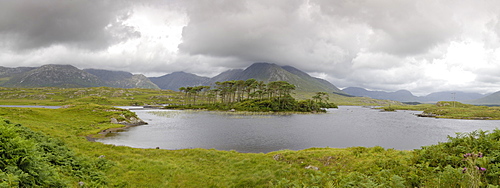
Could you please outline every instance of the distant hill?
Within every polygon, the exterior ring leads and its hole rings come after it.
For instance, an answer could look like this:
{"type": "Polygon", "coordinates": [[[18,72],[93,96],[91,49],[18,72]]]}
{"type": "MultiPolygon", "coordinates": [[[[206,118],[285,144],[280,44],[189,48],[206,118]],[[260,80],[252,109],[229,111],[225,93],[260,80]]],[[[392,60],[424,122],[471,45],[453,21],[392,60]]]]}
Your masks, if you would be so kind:
{"type": "Polygon", "coordinates": [[[391,100],[393,100],[403,102],[421,102],[418,98],[418,97],[413,95],[410,91],[404,90],[400,90],[395,92],[375,91],[370,91],[363,88],[355,87],[350,87],[343,89],[343,91],[353,96],[368,97],[376,99],[391,100]]]}
{"type": "Polygon", "coordinates": [[[208,77],[201,77],[194,74],[182,72],[173,72],[173,73],[158,77],[148,77],[151,81],[162,89],[167,89],[177,91],[181,87],[195,86],[202,85],[205,81],[209,79],[208,77]]]}
{"type": "Polygon", "coordinates": [[[276,81],[286,81],[296,86],[296,91],[309,91],[314,92],[321,91],[331,93],[335,93],[346,94],[334,85],[327,81],[322,79],[312,77],[306,73],[295,68],[290,66],[279,66],[275,64],[260,62],[262,63],[255,63],[243,70],[239,69],[232,70],[224,72],[208,80],[204,83],[207,85],[213,84],[217,81],[241,80],[245,80],[253,78],[259,81],[269,82],[276,81]]]}
{"type": "Polygon", "coordinates": [[[138,88],[157,89],[161,89],[149,79],[145,76],[141,74],[137,74],[135,75],[131,73],[122,71],[115,71],[96,69],[84,69],[84,71],[94,75],[101,79],[106,84],[104,86],[110,87],[123,88],[138,88]]]}
{"type": "Polygon", "coordinates": [[[71,65],[52,65],[45,65],[35,69],[19,74],[15,75],[3,84],[1,86],[8,87],[64,87],[68,88],[81,87],[95,87],[102,86],[104,82],[94,75],[86,72],[75,67],[71,65]]]}
{"type": "Polygon", "coordinates": [[[454,100],[457,101],[464,102],[481,98],[485,96],[485,95],[478,93],[474,93],[455,91],[445,91],[441,92],[436,92],[429,94],[425,97],[426,100],[433,101],[450,101],[454,100]]]}
{"type": "Polygon", "coordinates": [[[470,104],[481,105],[500,105],[500,91],[499,91],[497,92],[496,92],[478,99],[467,101],[466,103],[470,104]]]}
{"type": "Polygon", "coordinates": [[[160,88],[143,75],[134,75],[127,72],[90,69],[81,70],[71,65],[60,65],[51,64],[38,67],[26,67],[10,68],[0,67],[0,77],[4,78],[3,82],[0,82],[0,86],[5,87],[61,87],[66,88],[89,87],[99,87],[101,86],[123,88],[143,88],[158,89],[160,88]]]}
{"type": "Polygon", "coordinates": [[[221,73],[216,76],[205,81],[204,82],[203,84],[206,85],[210,85],[216,82],[221,82],[230,80],[237,77],[245,70],[241,69],[233,69],[231,70],[225,71],[221,73]]]}
{"type": "Polygon", "coordinates": [[[404,90],[400,90],[395,92],[375,91],[370,91],[363,88],[355,87],[349,87],[342,90],[351,95],[357,96],[368,97],[378,99],[393,100],[403,102],[420,102],[425,103],[443,101],[450,101],[454,100],[464,102],[471,100],[478,99],[484,96],[484,95],[477,93],[471,93],[456,91],[449,91],[437,92],[424,96],[417,96],[413,95],[410,91],[404,90]]]}
{"type": "Polygon", "coordinates": [[[330,93],[336,93],[346,95],[346,94],[328,81],[321,79],[312,77],[306,73],[290,66],[279,66],[275,64],[267,63],[255,63],[245,69],[234,69],[223,72],[212,78],[202,77],[193,74],[182,72],[176,72],[159,77],[149,77],[150,80],[162,89],[169,89],[179,91],[177,90],[181,87],[204,85],[215,85],[216,82],[220,82],[232,80],[247,80],[252,78],[257,80],[266,82],[279,81],[286,81],[295,85],[297,91],[309,91],[313,92],[322,91],[330,93]]]}
{"type": "Polygon", "coordinates": [[[0,78],[11,77],[20,74],[36,69],[38,67],[20,67],[12,68],[4,67],[0,66],[0,78]]]}
{"type": "Polygon", "coordinates": [[[245,80],[253,78],[257,80],[266,82],[279,81],[286,81],[296,86],[296,91],[303,91],[316,92],[320,91],[344,95],[348,95],[336,87],[336,86],[325,80],[313,77],[300,70],[290,66],[279,66],[275,64],[267,63],[255,63],[245,69],[236,69],[226,71],[212,78],[198,76],[194,74],[183,72],[175,72],[158,77],[152,77],[148,78],[142,75],[135,75],[129,72],[97,69],[87,69],[81,70],[71,65],[58,65],[52,64],[39,67],[24,67],[12,68],[0,67],[0,87],[63,87],[67,88],[84,87],[98,87],[102,86],[124,88],[139,88],[164,89],[177,90],[181,87],[204,85],[215,85],[215,82],[220,82],[232,80],[245,80]]]}

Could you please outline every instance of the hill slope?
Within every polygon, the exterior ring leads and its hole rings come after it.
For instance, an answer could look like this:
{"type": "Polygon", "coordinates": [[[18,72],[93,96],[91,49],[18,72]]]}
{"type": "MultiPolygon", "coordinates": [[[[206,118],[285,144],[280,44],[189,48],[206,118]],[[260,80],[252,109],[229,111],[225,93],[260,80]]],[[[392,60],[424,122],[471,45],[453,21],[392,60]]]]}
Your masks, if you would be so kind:
{"type": "Polygon", "coordinates": [[[98,87],[103,86],[125,88],[146,88],[155,89],[159,88],[164,89],[177,90],[181,87],[203,85],[214,85],[215,82],[219,82],[231,80],[245,80],[253,78],[257,80],[266,82],[279,81],[286,81],[296,86],[296,91],[316,92],[321,91],[329,93],[346,94],[328,81],[313,77],[300,70],[290,66],[279,66],[275,64],[267,63],[255,63],[245,69],[237,69],[226,71],[212,78],[198,76],[190,73],[180,72],[176,72],[158,77],[153,77],[147,78],[142,75],[134,75],[128,72],[93,69],[88,69],[82,70],[70,65],[46,65],[36,68],[10,68],[0,67],[0,86],[5,87],[64,87],[68,88],[81,87],[98,87]]]}
{"type": "Polygon", "coordinates": [[[375,91],[370,91],[363,88],[355,87],[349,87],[342,90],[347,93],[355,96],[364,97],[368,97],[376,99],[392,100],[404,102],[420,102],[420,101],[417,96],[415,96],[410,92],[406,90],[400,90],[395,92],[375,91]]]}
{"type": "Polygon", "coordinates": [[[467,101],[468,104],[483,105],[500,105],[500,91],[493,93],[489,95],[478,99],[467,101]]]}
{"type": "Polygon", "coordinates": [[[92,69],[81,70],[71,65],[62,65],[51,64],[38,67],[26,67],[10,68],[0,67],[0,86],[5,87],[59,87],[66,88],[89,87],[102,87],[100,86],[123,88],[138,88],[159,89],[159,87],[152,83],[148,78],[141,74],[135,75],[127,72],[92,69]]]}
{"type": "Polygon", "coordinates": [[[484,95],[477,93],[471,93],[456,91],[449,91],[437,92],[431,93],[425,96],[417,96],[413,95],[410,91],[404,90],[400,90],[395,92],[375,91],[370,91],[363,88],[355,87],[349,87],[342,90],[351,95],[363,97],[368,97],[376,99],[393,100],[403,102],[424,102],[424,103],[428,102],[449,101],[455,100],[456,101],[461,101],[463,102],[478,99],[484,96],[484,95]]]}
{"type": "Polygon", "coordinates": [[[15,76],[15,75],[20,74],[36,69],[36,67],[20,67],[12,68],[4,67],[0,66],[0,78],[15,76]]]}
{"type": "Polygon", "coordinates": [[[75,67],[71,65],[45,65],[27,72],[19,74],[14,76],[9,80],[3,84],[3,86],[10,87],[65,87],[69,88],[76,87],[95,87],[102,86],[104,82],[94,75],[86,72],[75,67]]]}
{"type": "Polygon", "coordinates": [[[213,84],[217,81],[240,80],[245,80],[253,78],[257,80],[266,82],[279,81],[286,81],[296,86],[296,91],[304,91],[313,92],[322,91],[330,93],[339,93],[344,94],[344,92],[339,89],[328,81],[317,78],[312,77],[306,73],[295,68],[290,66],[279,66],[275,64],[267,63],[255,63],[243,70],[237,69],[229,71],[224,72],[209,80],[209,84],[213,84]]]}
{"type": "Polygon", "coordinates": [[[110,87],[125,88],[140,88],[155,89],[159,89],[159,87],[148,79],[147,77],[141,74],[137,74],[135,75],[131,73],[122,71],[115,71],[95,69],[84,69],[84,71],[94,75],[101,79],[105,84],[104,86],[110,87]]]}
{"type": "Polygon", "coordinates": [[[180,72],[173,72],[173,73],[158,77],[149,77],[150,80],[155,84],[162,89],[167,89],[177,91],[180,87],[193,86],[202,85],[205,81],[209,79],[210,78],[205,77],[201,77],[190,73],[180,72]]]}

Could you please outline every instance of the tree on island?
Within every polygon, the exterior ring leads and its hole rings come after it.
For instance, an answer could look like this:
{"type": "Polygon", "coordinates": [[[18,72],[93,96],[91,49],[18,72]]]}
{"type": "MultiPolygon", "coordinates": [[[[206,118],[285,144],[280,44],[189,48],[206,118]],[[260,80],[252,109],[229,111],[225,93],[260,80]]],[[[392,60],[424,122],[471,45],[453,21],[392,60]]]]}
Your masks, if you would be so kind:
{"type": "Polygon", "coordinates": [[[274,81],[266,84],[262,81],[258,81],[253,78],[248,80],[235,80],[220,82],[216,82],[214,87],[208,86],[182,87],[178,89],[185,94],[183,96],[185,103],[181,106],[170,106],[170,108],[201,108],[217,110],[222,110],[235,109],[245,111],[288,111],[311,112],[324,112],[324,108],[336,108],[336,105],[326,102],[329,100],[327,92],[317,92],[313,99],[309,99],[304,101],[298,101],[291,96],[296,86],[285,81],[274,81]],[[205,103],[200,103],[201,100],[205,103]]]}

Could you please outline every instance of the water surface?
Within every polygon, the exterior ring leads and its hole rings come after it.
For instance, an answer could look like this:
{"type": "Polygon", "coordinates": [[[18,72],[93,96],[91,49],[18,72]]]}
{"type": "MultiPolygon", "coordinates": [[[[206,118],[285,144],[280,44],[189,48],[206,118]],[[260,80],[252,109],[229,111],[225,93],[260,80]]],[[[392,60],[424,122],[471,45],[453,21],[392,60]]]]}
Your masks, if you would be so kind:
{"type": "Polygon", "coordinates": [[[422,146],[436,144],[447,140],[448,135],[455,136],[455,132],[469,132],[480,129],[485,130],[492,130],[500,126],[500,121],[492,120],[464,120],[423,118],[414,116],[415,111],[382,112],[378,110],[354,106],[340,106],[339,109],[333,109],[324,114],[263,115],[251,116],[225,114],[203,111],[199,112],[187,111],[163,111],[161,116],[150,113],[157,110],[136,110],[138,116],[150,124],[131,128],[114,136],[98,140],[103,143],[141,148],[152,148],[159,147],[163,149],[212,148],[220,150],[235,150],[241,152],[267,152],[285,149],[297,150],[315,147],[328,147],[341,148],[357,146],[371,147],[376,146],[405,150],[417,149],[422,146]]]}

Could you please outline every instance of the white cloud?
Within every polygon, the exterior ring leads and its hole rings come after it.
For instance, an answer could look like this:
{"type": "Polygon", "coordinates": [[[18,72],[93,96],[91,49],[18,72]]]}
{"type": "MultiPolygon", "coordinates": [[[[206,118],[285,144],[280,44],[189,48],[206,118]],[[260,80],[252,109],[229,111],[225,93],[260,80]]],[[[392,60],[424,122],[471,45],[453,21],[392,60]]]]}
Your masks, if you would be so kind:
{"type": "Polygon", "coordinates": [[[0,1],[0,66],[38,66],[49,63],[59,63],[72,64],[81,68],[114,69],[156,75],[179,71],[191,72],[205,76],[212,76],[227,69],[244,68],[255,62],[262,61],[293,66],[326,79],[339,87],[360,86],[370,89],[395,90],[404,89],[422,93],[460,88],[471,91],[492,92],[500,90],[499,79],[500,63],[500,2],[489,0],[476,1],[430,0],[415,1],[369,0],[343,1],[315,0],[250,0],[234,1],[230,0],[212,1],[179,0],[165,1],[158,0],[136,1],[131,0],[117,1],[75,1],[60,3],[41,0],[0,1]]]}

